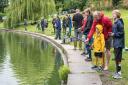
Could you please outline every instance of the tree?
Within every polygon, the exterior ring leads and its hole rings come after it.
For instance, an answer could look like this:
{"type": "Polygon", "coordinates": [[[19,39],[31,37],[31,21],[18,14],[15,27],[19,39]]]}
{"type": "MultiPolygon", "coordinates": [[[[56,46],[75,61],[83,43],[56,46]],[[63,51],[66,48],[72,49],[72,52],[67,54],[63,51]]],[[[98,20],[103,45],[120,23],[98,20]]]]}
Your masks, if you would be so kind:
{"type": "Polygon", "coordinates": [[[0,12],[4,12],[4,8],[8,6],[8,0],[0,0],[0,12]]]}
{"type": "Polygon", "coordinates": [[[112,0],[113,7],[117,7],[120,3],[121,0],[112,0]]]}
{"type": "Polygon", "coordinates": [[[5,26],[9,28],[11,28],[15,27],[25,19],[35,21],[41,18],[42,17],[46,17],[51,14],[55,12],[55,5],[54,0],[11,0],[10,3],[10,4],[7,10],[7,20],[5,20],[5,26]]]}

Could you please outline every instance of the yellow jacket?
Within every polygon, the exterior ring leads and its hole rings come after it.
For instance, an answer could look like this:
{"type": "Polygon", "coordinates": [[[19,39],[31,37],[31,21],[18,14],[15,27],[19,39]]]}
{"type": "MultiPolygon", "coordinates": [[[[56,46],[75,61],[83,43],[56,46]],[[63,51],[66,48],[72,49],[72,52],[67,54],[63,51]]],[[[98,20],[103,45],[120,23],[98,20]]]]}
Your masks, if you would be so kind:
{"type": "Polygon", "coordinates": [[[96,29],[100,30],[99,31],[99,33],[95,32],[94,35],[94,43],[93,41],[94,52],[104,52],[105,47],[105,43],[104,34],[102,33],[103,29],[102,25],[96,25],[96,29]]]}

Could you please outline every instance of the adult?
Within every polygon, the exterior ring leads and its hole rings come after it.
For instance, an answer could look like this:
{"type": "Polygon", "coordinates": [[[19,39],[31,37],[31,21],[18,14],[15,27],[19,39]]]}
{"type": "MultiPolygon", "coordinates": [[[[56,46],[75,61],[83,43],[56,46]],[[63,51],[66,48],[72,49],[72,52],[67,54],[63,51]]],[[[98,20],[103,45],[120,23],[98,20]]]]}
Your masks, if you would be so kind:
{"type": "Polygon", "coordinates": [[[76,50],[77,45],[77,41],[79,41],[79,49],[82,49],[82,34],[80,30],[81,26],[82,26],[82,22],[83,18],[82,14],[81,14],[79,9],[76,9],[76,12],[73,17],[72,22],[73,20],[74,30],[75,39],[74,44],[74,49],[76,50]]]}
{"type": "Polygon", "coordinates": [[[72,19],[70,15],[68,15],[69,25],[69,38],[71,36],[72,28],[72,19]]]}
{"type": "MultiPolygon", "coordinates": [[[[85,35],[85,39],[87,39],[87,36],[90,31],[93,21],[93,16],[91,12],[91,9],[89,8],[85,9],[84,11],[86,18],[86,20],[84,22],[82,30],[83,28],[83,34],[85,35]]],[[[92,57],[91,52],[91,47],[93,40],[93,38],[90,39],[88,44],[85,44],[85,49],[83,53],[83,54],[87,54],[86,53],[90,56],[86,57],[88,58],[84,60],[88,61],[92,61],[92,59],[91,55],[92,57]]]]}
{"type": "Polygon", "coordinates": [[[27,26],[28,24],[27,19],[24,19],[24,23],[25,31],[27,31],[27,26]]]}
{"type": "Polygon", "coordinates": [[[43,33],[46,26],[47,23],[46,22],[44,18],[41,20],[41,25],[42,31],[43,33]]]}
{"type": "Polygon", "coordinates": [[[62,23],[63,28],[63,32],[65,36],[66,35],[66,31],[68,26],[68,17],[67,16],[63,18],[62,22],[63,24],[62,23]]]}
{"type": "Polygon", "coordinates": [[[94,20],[90,31],[88,35],[86,41],[85,39],[85,43],[86,43],[91,39],[93,35],[96,30],[96,26],[97,24],[101,24],[103,27],[103,32],[105,39],[106,54],[106,63],[103,64],[105,64],[104,69],[104,70],[108,70],[108,67],[111,55],[110,49],[111,47],[111,40],[112,40],[110,36],[109,37],[109,32],[112,32],[112,23],[111,19],[107,18],[109,17],[104,16],[103,12],[97,11],[95,11],[94,14],[94,20]]]}
{"type": "Polygon", "coordinates": [[[56,32],[56,36],[55,39],[59,39],[57,38],[61,39],[61,21],[59,17],[57,16],[56,20],[55,21],[56,32]]]}

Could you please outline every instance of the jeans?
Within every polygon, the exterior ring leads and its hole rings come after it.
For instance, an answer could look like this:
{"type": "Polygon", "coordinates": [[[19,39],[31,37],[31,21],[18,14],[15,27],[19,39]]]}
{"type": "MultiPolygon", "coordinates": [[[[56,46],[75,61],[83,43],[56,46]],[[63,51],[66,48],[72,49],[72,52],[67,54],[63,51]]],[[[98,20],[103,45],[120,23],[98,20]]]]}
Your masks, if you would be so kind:
{"type": "Polygon", "coordinates": [[[82,49],[82,33],[77,30],[79,29],[74,29],[74,33],[75,37],[74,46],[76,49],[77,45],[77,41],[79,41],[79,49],[82,49]]]}
{"type": "Polygon", "coordinates": [[[57,29],[56,30],[56,35],[55,39],[59,39],[57,38],[61,39],[61,30],[57,29]]]}
{"type": "MultiPolygon", "coordinates": [[[[90,56],[87,58],[92,59],[91,46],[93,42],[93,38],[92,38],[90,39],[88,44],[83,44],[85,45],[84,50],[84,52],[88,54],[90,56]]],[[[87,39],[87,35],[85,35],[85,39],[87,39]]]]}

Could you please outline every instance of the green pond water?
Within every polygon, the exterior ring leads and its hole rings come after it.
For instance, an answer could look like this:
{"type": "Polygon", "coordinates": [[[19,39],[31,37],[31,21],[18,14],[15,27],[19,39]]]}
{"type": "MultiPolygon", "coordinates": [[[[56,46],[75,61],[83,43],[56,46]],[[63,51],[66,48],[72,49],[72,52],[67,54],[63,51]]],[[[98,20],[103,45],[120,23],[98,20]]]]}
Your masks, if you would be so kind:
{"type": "Polygon", "coordinates": [[[41,40],[38,38],[22,34],[20,34],[9,32],[0,32],[0,85],[61,85],[60,82],[58,71],[59,67],[63,64],[60,52],[54,47],[50,44],[45,41],[41,40]]]}

